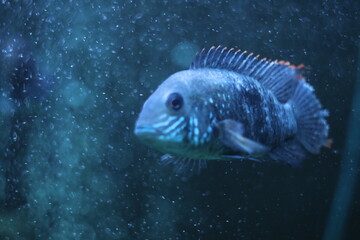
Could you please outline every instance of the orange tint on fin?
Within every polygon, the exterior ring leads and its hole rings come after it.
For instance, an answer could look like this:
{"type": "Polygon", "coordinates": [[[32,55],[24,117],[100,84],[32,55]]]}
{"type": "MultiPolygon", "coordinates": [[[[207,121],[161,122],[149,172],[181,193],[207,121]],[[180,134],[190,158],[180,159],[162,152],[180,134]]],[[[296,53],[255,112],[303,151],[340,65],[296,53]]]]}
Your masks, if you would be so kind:
{"type": "Polygon", "coordinates": [[[305,65],[304,64],[300,64],[295,68],[300,69],[305,67],[305,65]]]}
{"type": "Polygon", "coordinates": [[[212,46],[207,52],[204,48],[199,54],[198,53],[190,66],[190,69],[198,69],[202,68],[221,69],[228,70],[252,77],[258,81],[271,91],[272,91],[277,98],[282,103],[284,103],[292,97],[294,85],[296,85],[293,80],[305,81],[303,74],[303,70],[298,70],[304,67],[303,63],[297,66],[292,64],[288,61],[278,60],[271,61],[273,60],[265,58],[260,59],[259,56],[253,53],[247,53],[247,51],[236,50],[232,48],[223,47],[219,46],[212,46]],[[277,84],[273,82],[277,80],[277,84]]]}
{"type": "Polygon", "coordinates": [[[329,149],[333,148],[332,147],[333,141],[333,139],[329,138],[329,140],[328,138],[324,144],[324,148],[325,147],[329,149]]]}

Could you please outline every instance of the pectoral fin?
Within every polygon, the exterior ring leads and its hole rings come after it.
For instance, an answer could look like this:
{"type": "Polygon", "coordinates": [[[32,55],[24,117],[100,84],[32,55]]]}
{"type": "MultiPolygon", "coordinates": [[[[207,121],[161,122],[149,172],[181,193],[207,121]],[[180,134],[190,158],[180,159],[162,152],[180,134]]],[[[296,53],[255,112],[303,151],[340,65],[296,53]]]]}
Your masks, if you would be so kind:
{"type": "Polygon", "coordinates": [[[266,153],[269,149],[268,147],[262,144],[252,140],[243,136],[244,130],[243,125],[235,120],[227,119],[216,123],[215,126],[219,132],[219,140],[226,146],[230,148],[235,151],[238,151],[246,153],[250,155],[266,153]]]}

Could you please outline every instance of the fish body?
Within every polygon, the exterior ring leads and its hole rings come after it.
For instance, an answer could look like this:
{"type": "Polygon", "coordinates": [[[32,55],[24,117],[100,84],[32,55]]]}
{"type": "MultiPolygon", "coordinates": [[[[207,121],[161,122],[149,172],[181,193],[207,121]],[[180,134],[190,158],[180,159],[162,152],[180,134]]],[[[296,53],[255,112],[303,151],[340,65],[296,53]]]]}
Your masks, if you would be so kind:
{"type": "Polygon", "coordinates": [[[308,153],[317,153],[326,140],[328,132],[328,126],[325,119],[327,111],[323,110],[310,85],[306,83],[298,68],[284,62],[267,61],[246,53],[230,49],[213,47],[208,51],[203,50],[195,58],[189,69],[175,73],[163,82],[145,103],[135,126],[135,134],[147,144],[165,153],[164,162],[175,164],[177,171],[182,171],[188,168],[197,171],[205,165],[203,161],[213,159],[232,159],[273,160],[287,163],[294,166],[298,166],[308,153]]]}

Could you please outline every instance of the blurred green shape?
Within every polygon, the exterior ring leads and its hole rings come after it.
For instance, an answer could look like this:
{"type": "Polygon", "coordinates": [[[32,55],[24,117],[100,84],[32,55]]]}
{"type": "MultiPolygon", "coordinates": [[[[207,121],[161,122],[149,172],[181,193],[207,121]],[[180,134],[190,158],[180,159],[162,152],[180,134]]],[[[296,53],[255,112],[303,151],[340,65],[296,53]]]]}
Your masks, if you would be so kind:
{"type": "Polygon", "coordinates": [[[28,223],[28,212],[24,209],[19,209],[21,210],[10,211],[12,212],[4,213],[0,214],[0,239],[8,239],[12,240],[13,239],[22,240],[29,239],[33,239],[34,233],[33,228],[32,230],[32,225],[28,223]]]}
{"type": "Polygon", "coordinates": [[[356,185],[358,176],[360,153],[360,101],[360,48],[358,48],[358,62],[357,64],[355,84],[355,91],[353,97],[352,112],[351,110],[347,131],[347,137],[345,147],[343,153],[343,157],[341,169],[337,187],[335,193],[328,220],[325,230],[323,240],[337,240],[344,239],[344,232],[348,215],[354,194],[357,189],[356,185]]]}

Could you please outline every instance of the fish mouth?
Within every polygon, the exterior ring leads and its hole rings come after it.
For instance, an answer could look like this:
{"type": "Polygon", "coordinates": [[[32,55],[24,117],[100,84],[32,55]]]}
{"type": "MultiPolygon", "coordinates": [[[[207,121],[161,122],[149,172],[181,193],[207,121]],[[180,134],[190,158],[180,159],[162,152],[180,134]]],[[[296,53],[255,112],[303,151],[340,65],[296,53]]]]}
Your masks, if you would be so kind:
{"type": "Polygon", "coordinates": [[[165,134],[163,133],[162,129],[155,128],[152,123],[151,125],[147,124],[136,124],[134,131],[134,133],[143,143],[156,149],[163,152],[173,152],[171,151],[176,150],[179,148],[179,144],[181,144],[182,139],[174,138],[170,137],[170,138],[165,134]]]}
{"type": "Polygon", "coordinates": [[[136,124],[134,131],[134,134],[141,139],[145,139],[143,140],[149,139],[149,140],[153,139],[157,136],[160,135],[160,131],[152,126],[153,125],[140,125],[136,124]]]}

